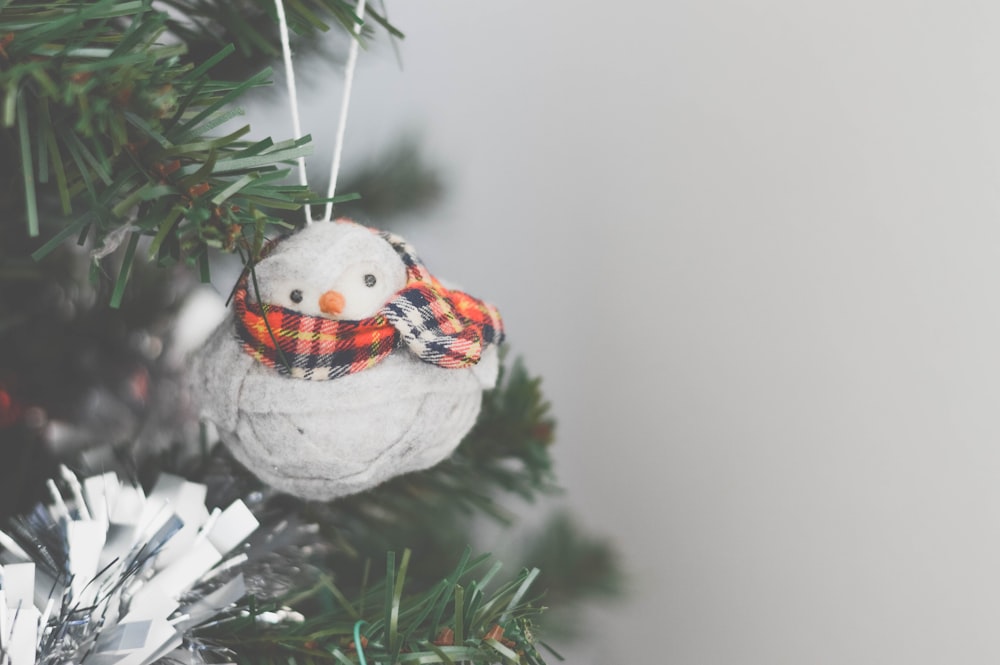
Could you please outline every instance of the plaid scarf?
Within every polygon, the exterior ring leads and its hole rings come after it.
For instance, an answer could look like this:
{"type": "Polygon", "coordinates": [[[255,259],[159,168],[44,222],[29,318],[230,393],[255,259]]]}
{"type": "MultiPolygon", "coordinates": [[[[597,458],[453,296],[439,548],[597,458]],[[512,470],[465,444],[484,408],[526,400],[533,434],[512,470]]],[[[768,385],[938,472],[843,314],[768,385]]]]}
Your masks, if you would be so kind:
{"type": "Polygon", "coordinates": [[[275,305],[261,304],[248,296],[248,273],[241,278],[234,295],[236,329],[245,351],[260,362],[292,377],[316,380],[332,379],[372,368],[398,347],[403,346],[423,361],[445,368],[462,368],[477,364],[487,344],[503,342],[504,334],[499,312],[494,307],[460,291],[447,289],[428,272],[407,242],[394,234],[379,232],[398,253],[407,268],[407,285],[393,296],[375,316],[357,321],[342,321],[307,315],[275,305]]]}

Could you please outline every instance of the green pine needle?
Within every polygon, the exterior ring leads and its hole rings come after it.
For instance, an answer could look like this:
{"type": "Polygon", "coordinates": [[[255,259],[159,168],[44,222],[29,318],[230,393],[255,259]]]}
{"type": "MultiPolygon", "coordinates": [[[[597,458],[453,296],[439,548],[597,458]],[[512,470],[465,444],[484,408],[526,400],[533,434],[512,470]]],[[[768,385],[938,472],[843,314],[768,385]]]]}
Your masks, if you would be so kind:
{"type": "Polygon", "coordinates": [[[29,236],[35,237],[39,235],[39,222],[35,186],[34,170],[32,160],[32,145],[29,139],[29,122],[24,95],[19,95],[17,100],[19,137],[20,141],[20,153],[24,187],[29,236]]]}
{"type": "Polygon", "coordinates": [[[312,589],[278,601],[274,606],[289,606],[306,615],[306,621],[265,626],[254,619],[258,614],[273,609],[273,605],[261,606],[252,598],[232,617],[198,631],[198,638],[217,646],[233,649],[238,662],[279,663],[302,657],[317,663],[380,663],[384,665],[461,662],[470,665],[496,663],[499,656],[505,663],[543,665],[544,661],[536,649],[531,620],[544,610],[533,600],[524,600],[525,593],[538,572],[525,570],[492,591],[484,592],[499,565],[495,565],[483,576],[475,573],[487,559],[486,555],[471,559],[467,550],[455,568],[425,592],[405,593],[410,553],[406,549],[397,568],[393,551],[386,554],[386,576],[360,593],[367,599],[367,614],[359,617],[353,608],[361,605],[361,599],[330,605],[328,610],[311,611],[330,590],[329,578],[320,580],[312,589]],[[468,609],[464,588],[476,588],[483,601],[477,609],[468,609]],[[381,597],[381,603],[372,600],[381,597]]]}
{"type": "Polygon", "coordinates": [[[132,267],[139,238],[139,234],[135,232],[131,232],[119,273],[115,283],[114,289],[111,298],[110,305],[113,309],[120,307],[126,286],[132,267]]]}
{"type": "MultiPolygon", "coordinates": [[[[236,45],[222,45],[196,65],[185,62],[185,42],[164,44],[178,19],[154,8],[150,0],[100,0],[92,3],[23,1],[0,10],[0,47],[5,64],[0,70],[3,124],[15,130],[21,165],[19,176],[24,194],[24,219],[31,235],[45,235],[47,242],[33,255],[42,258],[63,239],[86,228],[85,236],[97,246],[105,245],[109,236],[126,225],[153,240],[145,256],[165,265],[185,260],[197,266],[203,279],[208,277],[208,248],[231,252],[241,249],[255,260],[268,227],[284,227],[280,214],[324,201],[306,188],[284,182],[295,160],[311,152],[310,137],[280,141],[245,141],[249,126],[218,136],[213,131],[244,112],[235,105],[253,89],[270,84],[269,68],[236,82],[212,78],[213,69],[240,48],[236,45]],[[40,217],[38,198],[51,192],[56,196],[65,219],[40,217]],[[247,244],[244,228],[254,229],[247,244]]],[[[299,29],[329,30],[328,19],[346,26],[352,24],[345,4],[331,0],[295,0],[288,9],[299,29]]],[[[167,3],[196,21],[208,6],[182,1],[167,3]]],[[[127,270],[115,281],[116,304],[123,295],[127,270]]],[[[225,3],[218,8],[228,7],[227,19],[244,20],[225,3]]],[[[242,37],[255,41],[248,26],[242,37]]]]}

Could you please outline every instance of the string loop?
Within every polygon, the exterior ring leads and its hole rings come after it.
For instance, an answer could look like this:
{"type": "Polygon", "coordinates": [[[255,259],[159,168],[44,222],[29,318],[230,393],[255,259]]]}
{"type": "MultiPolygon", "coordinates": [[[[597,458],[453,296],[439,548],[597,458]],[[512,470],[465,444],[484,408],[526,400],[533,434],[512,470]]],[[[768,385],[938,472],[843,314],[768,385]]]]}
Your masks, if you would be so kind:
{"type": "MultiPolygon", "coordinates": [[[[363,18],[367,0],[358,0],[355,9],[355,19],[345,72],[341,107],[331,162],[331,169],[326,199],[332,199],[336,189],[346,128],[346,124],[358,54],[360,32],[364,22],[363,18]]],[[[299,140],[302,135],[297,93],[290,44],[289,30],[283,0],[275,0],[288,96],[292,121],[294,139],[299,140]]],[[[305,158],[301,156],[297,160],[300,186],[308,186],[305,158]]],[[[333,202],[327,201],[322,221],[330,221],[332,217],[333,202]]],[[[311,205],[304,206],[306,224],[313,223],[311,205]]]]}

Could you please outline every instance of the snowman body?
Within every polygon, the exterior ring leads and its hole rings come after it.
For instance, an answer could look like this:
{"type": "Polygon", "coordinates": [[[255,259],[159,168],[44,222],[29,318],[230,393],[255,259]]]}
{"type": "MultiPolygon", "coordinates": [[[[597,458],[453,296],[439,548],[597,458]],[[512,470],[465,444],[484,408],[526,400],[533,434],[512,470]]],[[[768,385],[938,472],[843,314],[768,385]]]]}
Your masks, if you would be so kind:
{"type": "MultiPolygon", "coordinates": [[[[473,426],[480,411],[483,390],[495,384],[498,368],[496,345],[487,346],[476,364],[461,368],[446,368],[419,359],[404,344],[369,368],[328,380],[307,380],[282,373],[254,358],[239,338],[235,313],[227,318],[193,360],[193,395],[202,417],[216,424],[221,439],[240,462],[272,487],[306,499],[325,500],[362,491],[400,474],[430,468],[449,455],[473,426]]],[[[369,280],[395,288],[399,271],[368,229],[353,224],[338,229],[319,229],[316,239],[293,236],[285,252],[264,259],[259,265],[260,291],[275,300],[285,294],[311,293],[307,306],[322,297],[329,303],[323,284],[311,283],[308,267],[312,261],[326,282],[350,280],[349,286],[339,286],[337,305],[342,311],[371,293],[351,285],[369,280]],[[349,249],[336,266],[337,245],[349,249]]]]}

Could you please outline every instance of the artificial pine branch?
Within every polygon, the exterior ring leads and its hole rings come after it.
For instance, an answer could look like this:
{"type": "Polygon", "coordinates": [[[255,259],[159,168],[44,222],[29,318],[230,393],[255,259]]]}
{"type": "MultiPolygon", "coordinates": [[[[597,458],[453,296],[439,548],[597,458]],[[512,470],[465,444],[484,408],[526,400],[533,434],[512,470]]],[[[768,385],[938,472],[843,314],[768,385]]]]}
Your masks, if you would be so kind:
{"type": "Polygon", "coordinates": [[[253,142],[244,141],[249,125],[217,137],[212,131],[243,113],[232,105],[250,89],[270,83],[267,70],[238,83],[214,80],[210,70],[235,49],[229,45],[196,66],[184,62],[185,44],[162,44],[168,23],[168,14],[152,9],[151,0],[105,0],[54,4],[32,0],[9,5],[0,12],[0,125],[4,143],[16,145],[20,169],[3,175],[19,180],[23,188],[23,207],[30,235],[40,235],[45,222],[47,242],[32,255],[39,259],[71,236],[82,244],[89,237],[103,255],[127,240],[123,261],[112,296],[112,305],[119,304],[134,260],[141,253],[165,266],[184,260],[197,265],[206,279],[209,247],[231,251],[240,248],[255,257],[268,224],[280,223],[273,211],[295,209],[316,198],[304,187],[283,183],[291,161],[310,152],[309,137],[275,143],[270,139],[253,142]],[[49,190],[58,197],[60,214],[41,216],[37,199],[49,190]],[[150,240],[140,247],[141,236],[150,240]]]}
{"type": "Polygon", "coordinates": [[[546,634],[552,639],[570,640],[580,636],[582,624],[580,609],[588,601],[600,600],[603,604],[621,599],[625,592],[626,583],[617,550],[608,539],[585,532],[569,513],[560,511],[549,517],[542,526],[525,537],[515,561],[537,567],[542,571],[534,587],[544,593],[546,602],[554,609],[546,615],[546,634]]]}
{"type": "Polygon", "coordinates": [[[489,559],[488,555],[472,558],[467,548],[457,566],[435,583],[415,593],[405,593],[411,552],[405,550],[397,567],[394,552],[387,553],[385,574],[350,598],[330,577],[323,577],[312,588],[260,607],[253,599],[234,616],[199,632],[197,639],[201,648],[221,650],[242,662],[264,665],[295,662],[352,664],[369,662],[390,665],[413,663],[464,663],[471,665],[502,662],[522,665],[544,665],[531,629],[531,619],[544,610],[529,593],[539,569],[523,570],[511,579],[491,589],[491,583],[502,566],[498,562],[481,573],[489,559]],[[305,615],[305,621],[270,624],[260,621],[262,614],[286,606],[305,615]]]}
{"type": "Polygon", "coordinates": [[[0,454],[7,462],[0,469],[0,520],[25,509],[41,498],[47,478],[53,475],[53,456],[65,461],[80,450],[108,444],[158,448],[185,437],[185,414],[178,363],[170,359],[169,348],[177,313],[197,279],[189,271],[178,268],[163,269],[141,262],[135,265],[123,307],[114,310],[108,306],[112,285],[108,279],[87,279],[92,265],[106,274],[116,274],[120,257],[110,256],[97,260],[73,243],[62,244],[40,262],[29,258],[37,243],[28,237],[22,224],[0,224],[0,454]],[[35,460],[23,467],[9,460],[35,460]]]}
{"type": "Polygon", "coordinates": [[[561,605],[564,599],[580,600],[586,597],[609,599],[618,598],[622,593],[622,578],[616,552],[607,538],[599,538],[585,534],[568,512],[557,512],[539,529],[526,540],[523,560],[541,568],[544,572],[539,581],[540,588],[545,589],[548,600],[557,599],[561,605]]]}
{"type": "MultiPolygon", "coordinates": [[[[171,32],[187,45],[190,56],[196,60],[206,58],[228,43],[236,46],[238,57],[221,64],[219,70],[230,76],[242,76],[249,73],[248,67],[259,68],[280,55],[278,27],[274,0],[232,0],[225,2],[202,0],[161,0],[173,10],[167,24],[171,32]]],[[[297,57],[317,46],[316,38],[338,24],[351,36],[356,21],[354,3],[343,0],[290,0],[285,2],[286,17],[294,38],[297,57]]],[[[363,40],[372,34],[371,22],[379,24],[392,36],[402,38],[403,34],[382,15],[369,6],[366,10],[366,24],[361,36],[363,40]]]]}
{"type": "Polygon", "coordinates": [[[428,164],[415,137],[404,135],[375,158],[360,167],[343,180],[342,190],[357,193],[362,197],[357,201],[345,204],[340,209],[345,216],[361,220],[368,219],[378,220],[378,226],[385,228],[394,217],[405,214],[416,215],[427,212],[439,202],[444,188],[442,177],[437,166],[428,164]]]}

